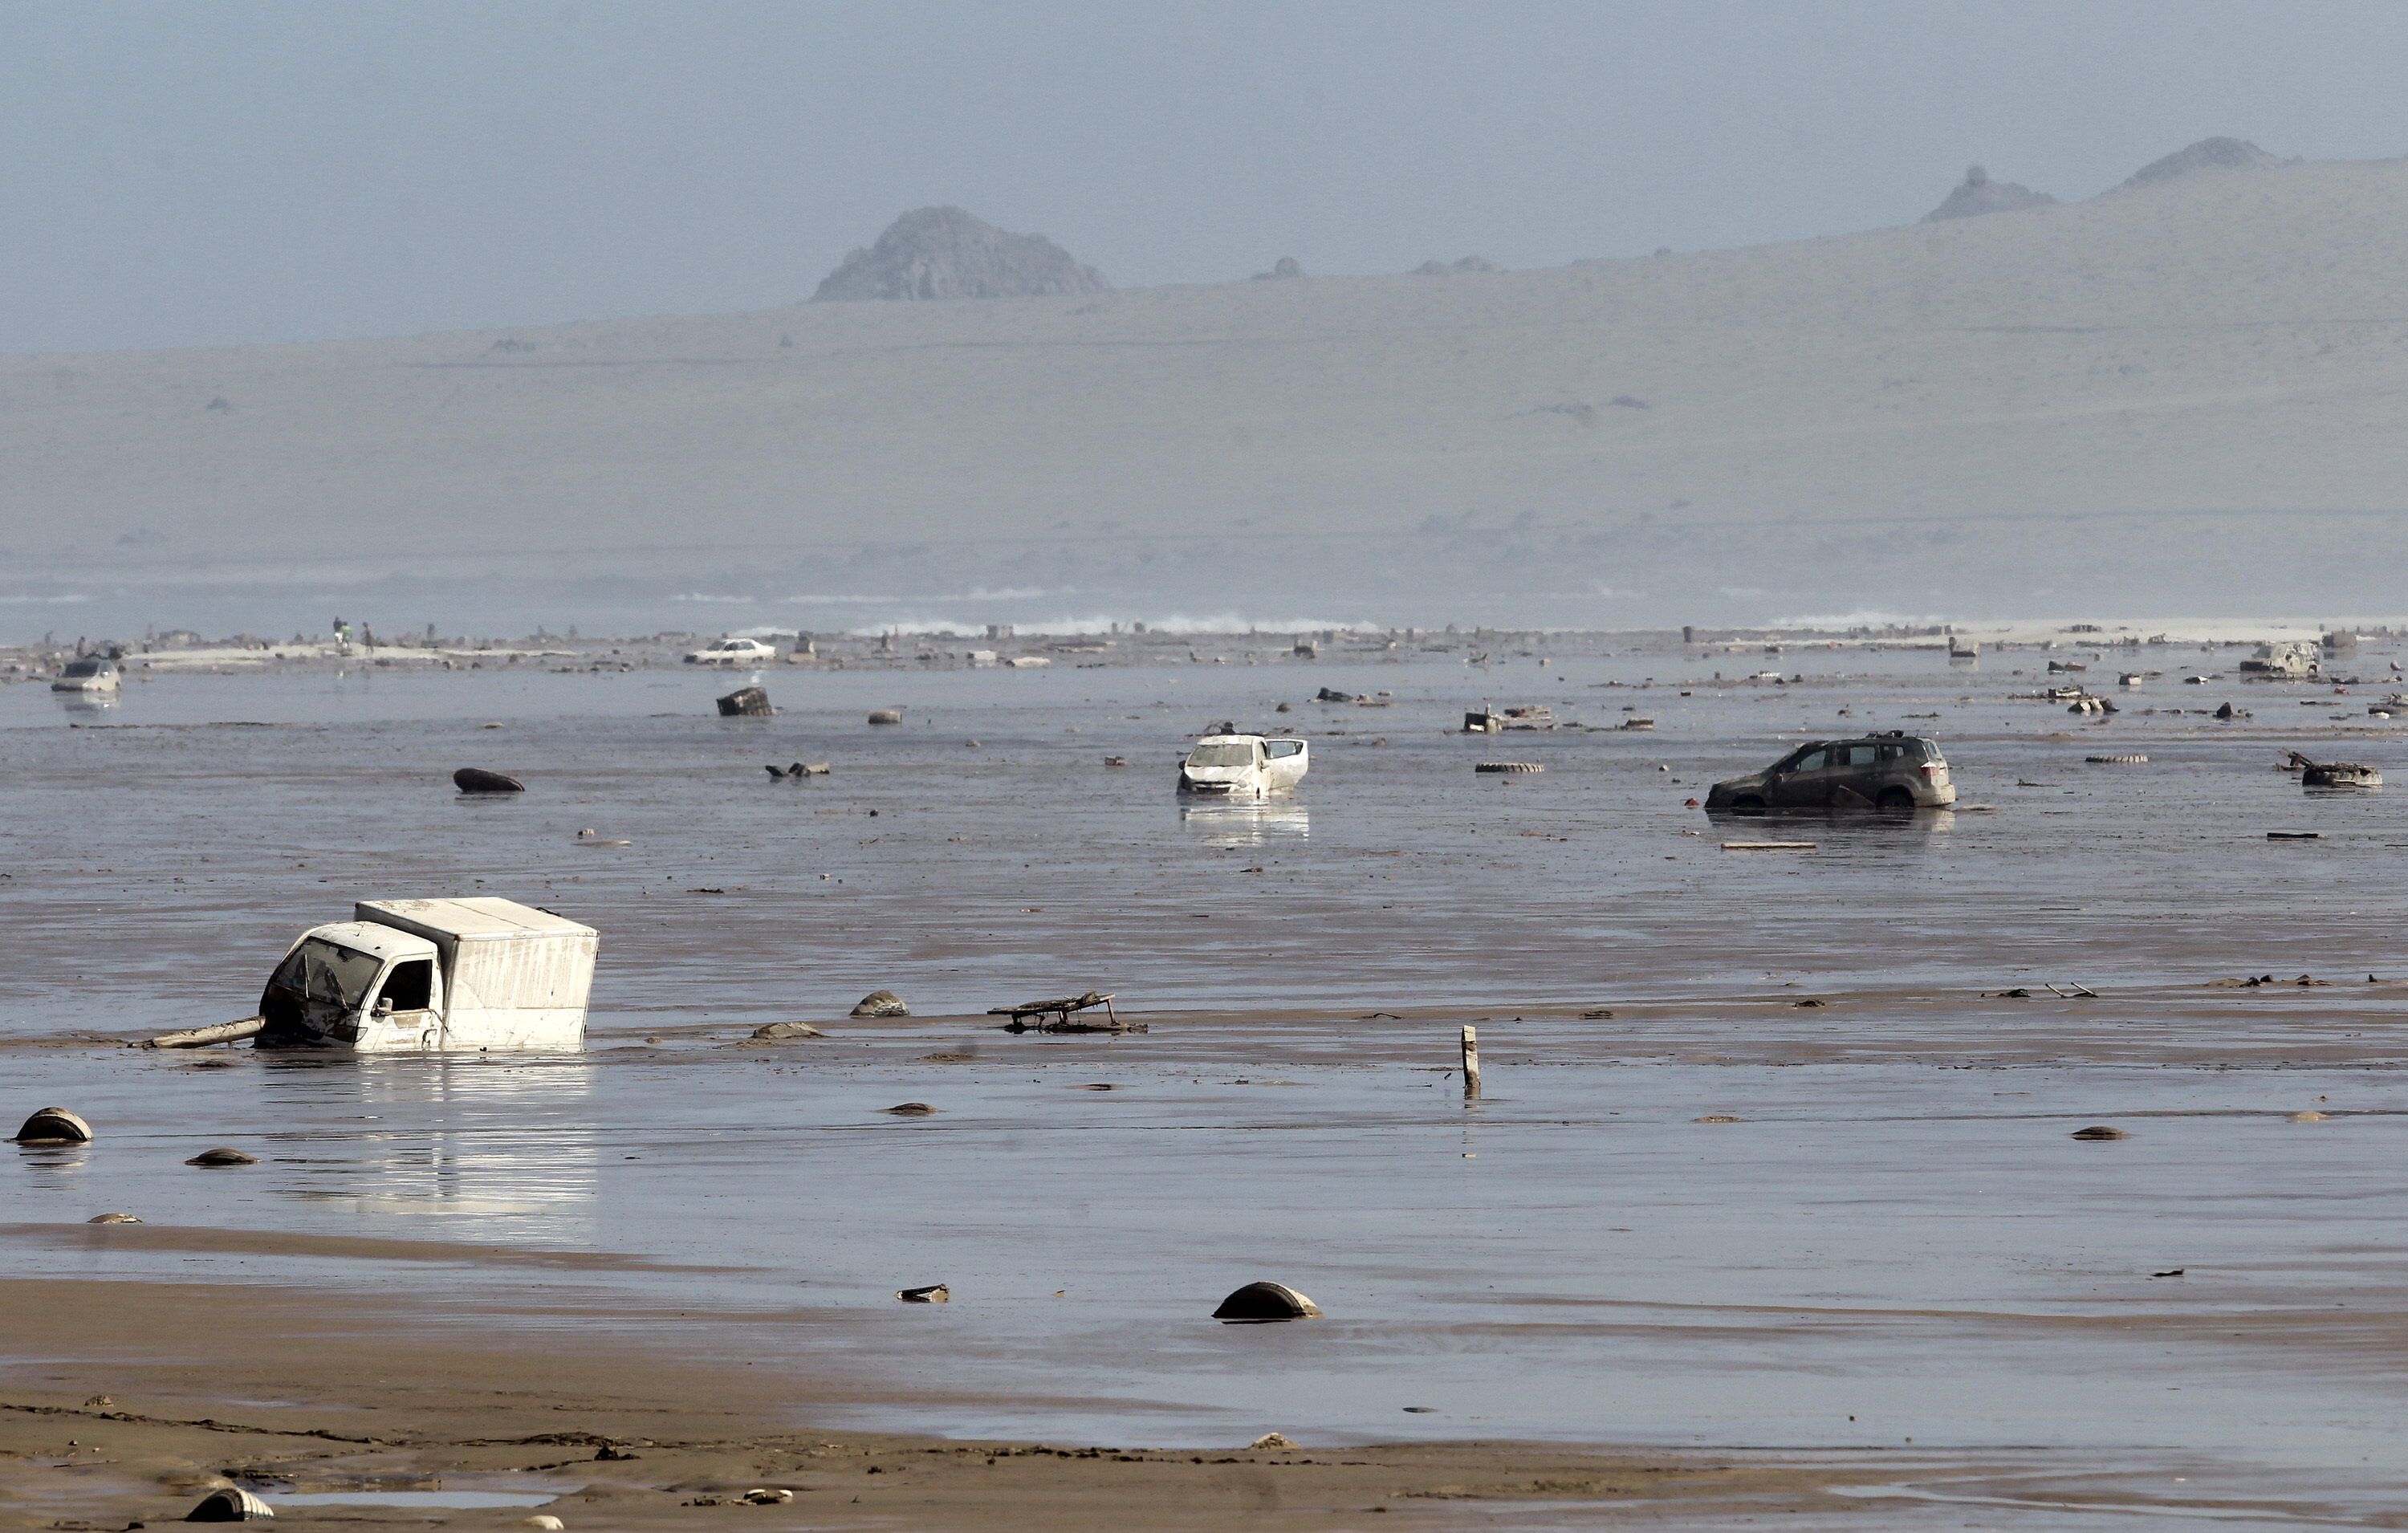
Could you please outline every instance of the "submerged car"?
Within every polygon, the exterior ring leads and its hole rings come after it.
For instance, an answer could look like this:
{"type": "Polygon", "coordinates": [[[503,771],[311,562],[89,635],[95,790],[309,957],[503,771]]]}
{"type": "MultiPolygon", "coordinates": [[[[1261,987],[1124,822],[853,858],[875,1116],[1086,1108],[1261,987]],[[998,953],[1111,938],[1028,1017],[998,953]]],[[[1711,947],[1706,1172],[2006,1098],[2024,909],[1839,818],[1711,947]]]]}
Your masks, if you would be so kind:
{"type": "Polygon", "coordinates": [[[1204,736],[1196,744],[1181,766],[1177,788],[1186,794],[1258,797],[1293,789],[1309,770],[1309,748],[1304,739],[1283,737],[1269,737],[1224,731],[1204,736]]]}
{"type": "Polygon", "coordinates": [[[114,660],[99,655],[87,655],[69,662],[50,685],[50,690],[57,693],[114,693],[121,687],[120,670],[114,660]]]}
{"type": "Polygon", "coordinates": [[[776,647],[757,639],[743,638],[728,638],[713,642],[685,655],[685,663],[701,665],[752,666],[773,661],[777,658],[776,647]]]}
{"type": "Polygon", "coordinates": [[[1809,742],[1758,773],[1714,783],[1702,806],[1710,812],[1759,813],[1769,810],[1873,808],[1895,810],[1943,808],[1955,804],[1956,795],[1946,761],[1935,741],[1897,731],[1850,739],[1809,742]]]}

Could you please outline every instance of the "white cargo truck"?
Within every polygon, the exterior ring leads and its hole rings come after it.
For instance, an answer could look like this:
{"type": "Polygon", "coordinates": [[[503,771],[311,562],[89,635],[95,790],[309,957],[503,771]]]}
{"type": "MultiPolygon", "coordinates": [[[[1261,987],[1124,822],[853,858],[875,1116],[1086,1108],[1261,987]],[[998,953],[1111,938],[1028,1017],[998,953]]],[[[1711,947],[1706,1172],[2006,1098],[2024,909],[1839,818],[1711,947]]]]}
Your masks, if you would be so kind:
{"type": "Polygon", "coordinates": [[[480,897],[358,901],[353,921],[313,927],[294,943],[269,981],[260,1004],[259,1047],[314,1046],[382,1053],[475,1050],[578,1050],[580,1046],[599,938],[593,928],[505,898],[480,897]]]}

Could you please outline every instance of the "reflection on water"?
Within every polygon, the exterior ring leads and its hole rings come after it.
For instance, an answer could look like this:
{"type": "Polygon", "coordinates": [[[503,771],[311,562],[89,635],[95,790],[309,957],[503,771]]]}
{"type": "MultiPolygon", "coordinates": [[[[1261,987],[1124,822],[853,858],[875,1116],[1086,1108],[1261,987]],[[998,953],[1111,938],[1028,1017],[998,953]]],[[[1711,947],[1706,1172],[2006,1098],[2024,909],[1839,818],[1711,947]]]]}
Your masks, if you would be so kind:
{"type": "Polygon", "coordinates": [[[294,1120],[320,1123],[294,1196],[344,1205],[365,1214],[423,1214],[476,1217],[480,1239],[585,1242],[593,1239],[599,1151],[594,1121],[595,1065],[579,1055],[280,1055],[270,1058],[262,1082],[266,1105],[294,1120]]]}
{"type": "Polygon", "coordinates": [[[72,718],[92,717],[105,715],[118,708],[121,700],[119,694],[111,692],[68,692],[51,694],[63,711],[72,718]]]}
{"type": "Polygon", "coordinates": [[[61,1182],[81,1169],[87,1162],[90,1146],[84,1143],[52,1141],[18,1145],[19,1159],[26,1168],[43,1180],[61,1182]]]}
{"type": "Polygon", "coordinates": [[[1244,801],[1204,799],[1182,800],[1178,807],[1182,827],[1213,846],[1252,847],[1288,842],[1303,842],[1310,838],[1311,816],[1309,806],[1291,797],[1244,801]]]}

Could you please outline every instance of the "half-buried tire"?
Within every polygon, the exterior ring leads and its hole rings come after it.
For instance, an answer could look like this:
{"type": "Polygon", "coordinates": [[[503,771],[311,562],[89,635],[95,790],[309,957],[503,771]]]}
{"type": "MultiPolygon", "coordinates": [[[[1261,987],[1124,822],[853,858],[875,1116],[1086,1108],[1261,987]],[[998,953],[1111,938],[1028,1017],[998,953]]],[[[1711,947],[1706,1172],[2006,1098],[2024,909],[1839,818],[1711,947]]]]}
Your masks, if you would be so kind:
{"type": "Polygon", "coordinates": [[[1211,1317],[1228,1323],[1262,1323],[1322,1317],[1322,1311],[1309,1297],[1283,1283],[1256,1281],[1228,1295],[1211,1317]]]}

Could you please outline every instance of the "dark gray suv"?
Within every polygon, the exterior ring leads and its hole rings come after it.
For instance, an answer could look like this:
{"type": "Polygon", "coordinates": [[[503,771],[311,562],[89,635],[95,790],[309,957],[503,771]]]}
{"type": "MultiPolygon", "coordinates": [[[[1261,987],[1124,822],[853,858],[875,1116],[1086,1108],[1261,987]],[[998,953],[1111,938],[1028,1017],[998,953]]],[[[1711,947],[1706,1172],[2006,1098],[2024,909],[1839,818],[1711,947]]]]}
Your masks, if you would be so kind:
{"type": "Polygon", "coordinates": [[[1856,738],[1806,743],[1758,773],[1713,784],[1702,806],[1708,812],[1757,813],[1768,811],[1876,808],[1899,811],[1952,806],[1957,799],[1947,763],[1936,742],[1896,731],[1856,738]]]}

